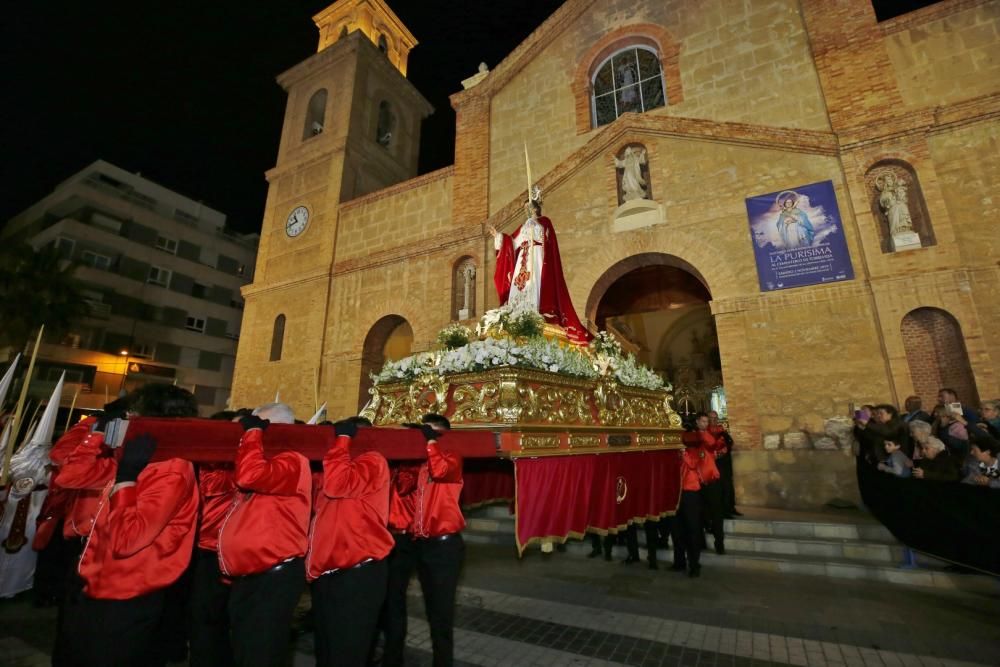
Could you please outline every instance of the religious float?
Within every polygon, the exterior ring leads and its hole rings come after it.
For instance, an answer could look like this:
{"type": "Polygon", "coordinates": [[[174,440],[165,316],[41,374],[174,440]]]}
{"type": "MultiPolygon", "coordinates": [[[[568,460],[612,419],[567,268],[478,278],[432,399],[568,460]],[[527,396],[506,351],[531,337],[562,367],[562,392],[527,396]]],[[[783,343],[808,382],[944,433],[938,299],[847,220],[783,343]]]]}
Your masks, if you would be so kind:
{"type": "MultiPolygon", "coordinates": [[[[510,236],[490,227],[498,257],[494,281],[501,306],[485,314],[474,331],[456,322],[439,333],[440,349],[388,362],[375,377],[370,400],[362,412],[376,427],[361,430],[351,444],[354,453],[376,449],[393,462],[425,458],[424,441],[419,431],[398,427],[431,412],[449,417],[454,429],[441,437],[440,445],[464,457],[463,505],[469,507],[499,500],[513,503],[519,553],[535,542],[545,548],[589,532],[604,534],[674,513],[680,499],[681,419],[672,406],[671,388],[660,376],[636,362],[606,331],[593,336],[576,316],[564,278],[552,221],[541,215],[541,190],[532,184],[529,168],[525,222],[510,236]]],[[[199,461],[230,461],[241,432],[237,424],[199,420],[134,419],[126,439],[148,432],[159,440],[155,459],[179,456],[199,461]]],[[[318,462],[334,440],[333,429],[296,425],[274,425],[268,429],[265,446],[269,453],[293,449],[318,462]]]]}

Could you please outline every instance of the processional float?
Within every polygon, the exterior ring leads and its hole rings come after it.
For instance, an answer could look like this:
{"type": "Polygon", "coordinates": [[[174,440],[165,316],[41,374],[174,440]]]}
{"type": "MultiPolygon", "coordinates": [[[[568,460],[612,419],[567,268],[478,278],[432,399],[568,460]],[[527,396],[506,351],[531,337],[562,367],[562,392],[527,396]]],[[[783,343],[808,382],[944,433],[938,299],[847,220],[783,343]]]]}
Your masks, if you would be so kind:
{"type": "MultiPolygon", "coordinates": [[[[445,415],[454,429],[441,437],[440,446],[464,457],[463,505],[467,507],[494,501],[512,501],[519,553],[536,541],[545,547],[588,532],[615,533],[631,524],[674,514],[680,498],[681,420],[673,408],[669,384],[627,355],[608,333],[594,337],[581,324],[568,297],[552,221],[540,215],[541,191],[532,181],[528,167],[527,220],[510,236],[491,229],[498,254],[495,282],[502,307],[485,314],[475,333],[459,323],[448,326],[438,337],[443,349],[388,363],[376,377],[370,400],[362,412],[376,427],[360,430],[352,443],[352,453],[377,450],[393,461],[425,459],[425,443],[419,431],[397,427],[431,412],[445,415]]],[[[199,461],[231,461],[242,432],[238,424],[200,420],[139,419],[129,425],[127,439],[148,432],[159,441],[155,460],[177,456],[199,461]]],[[[333,442],[334,432],[326,426],[272,425],[264,438],[267,452],[295,450],[318,462],[333,442]]]]}

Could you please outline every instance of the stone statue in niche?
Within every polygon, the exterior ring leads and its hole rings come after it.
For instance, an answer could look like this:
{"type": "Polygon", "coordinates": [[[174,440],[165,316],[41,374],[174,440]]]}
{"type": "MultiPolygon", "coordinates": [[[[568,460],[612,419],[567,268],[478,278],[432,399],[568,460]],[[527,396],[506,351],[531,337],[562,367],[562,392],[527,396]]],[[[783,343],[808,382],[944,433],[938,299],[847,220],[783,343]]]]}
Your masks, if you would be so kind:
{"type": "Polygon", "coordinates": [[[904,178],[894,170],[886,169],[874,178],[874,185],[879,194],[878,203],[888,225],[894,251],[904,250],[921,247],[921,242],[919,236],[913,229],[913,223],[909,207],[908,194],[908,186],[904,178]]]}
{"type": "Polygon", "coordinates": [[[476,269],[475,265],[471,262],[462,266],[459,271],[463,284],[463,305],[458,312],[458,320],[466,320],[473,316],[472,307],[472,296],[475,283],[476,269]]]}
{"type": "Polygon", "coordinates": [[[620,181],[619,202],[625,202],[638,199],[648,199],[647,181],[643,174],[642,167],[647,165],[646,148],[639,146],[627,146],[621,158],[613,157],[615,167],[622,170],[620,181]]]}

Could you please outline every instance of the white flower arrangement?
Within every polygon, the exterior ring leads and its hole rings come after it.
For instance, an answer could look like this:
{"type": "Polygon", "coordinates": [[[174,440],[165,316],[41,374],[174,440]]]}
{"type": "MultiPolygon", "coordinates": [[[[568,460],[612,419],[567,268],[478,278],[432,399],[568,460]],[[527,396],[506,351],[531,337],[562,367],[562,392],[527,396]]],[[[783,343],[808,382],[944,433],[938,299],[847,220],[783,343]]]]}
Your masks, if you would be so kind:
{"type": "Polygon", "coordinates": [[[599,332],[588,347],[583,348],[543,338],[544,319],[530,307],[508,305],[486,312],[475,329],[481,340],[472,340],[472,331],[458,323],[451,324],[438,333],[438,341],[446,350],[436,353],[419,353],[397,361],[388,361],[379,373],[371,375],[376,384],[408,382],[428,373],[440,376],[483,371],[491,368],[512,367],[526,368],[586,379],[612,375],[623,385],[654,390],[663,389],[664,381],[656,372],[639,364],[633,355],[625,355],[618,340],[606,332],[599,332]]]}
{"type": "Polygon", "coordinates": [[[513,305],[509,303],[485,313],[476,327],[476,333],[480,338],[510,336],[524,338],[529,338],[541,336],[544,326],[544,320],[541,315],[527,304],[513,305]]]}
{"type": "Polygon", "coordinates": [[[473,331],[466,326],[458,322],[453,322],[440,331],[437,335],[437,341],[444,349],[454,349],[468,344],[473,339],[473,331]]]}

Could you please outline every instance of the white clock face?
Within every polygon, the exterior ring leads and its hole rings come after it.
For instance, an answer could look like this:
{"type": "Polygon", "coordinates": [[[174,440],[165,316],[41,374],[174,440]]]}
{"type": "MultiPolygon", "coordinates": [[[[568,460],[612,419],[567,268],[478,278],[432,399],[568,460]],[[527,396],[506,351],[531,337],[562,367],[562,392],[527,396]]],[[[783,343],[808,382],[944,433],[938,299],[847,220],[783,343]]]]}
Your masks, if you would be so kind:
{"type": "Polygon", "coordinates": [[[286,221],[286,234],[290,237],[295,237],[299,235],[306,229],[309,218],[309,210],[304,206],[300,206],[293,209],[286,221]]]}

